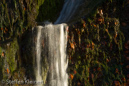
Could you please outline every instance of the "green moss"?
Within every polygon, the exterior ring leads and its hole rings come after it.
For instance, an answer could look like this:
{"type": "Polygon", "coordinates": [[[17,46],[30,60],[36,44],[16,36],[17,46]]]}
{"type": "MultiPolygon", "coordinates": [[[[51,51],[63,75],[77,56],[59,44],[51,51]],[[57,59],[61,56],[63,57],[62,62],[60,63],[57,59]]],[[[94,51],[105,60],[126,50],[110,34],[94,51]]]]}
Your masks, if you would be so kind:
{"type": "Polygon", "coordinates": [[[13,42],[11,42],[10,46],[6,51],[7,62],[9,65],[9,67],[11,74],[15,71],[13,70],[16,70],[17,66],[17,61],[16,60],[17,56],[16,52],[17,53],[19,48],[18,43],[16,38],[13,42]]]}
{"type": "MultiPolygon", "coordinates": [[[[0,80],[4,79],[3,78],[3,72],[2,74],[3,66],[3,60],[1,54],[0,57],[0,80]]],[[[0,54],[3,52],[1,46],[0,48],[0,54]]]]}
{"type": "MultiPolygon", "coordinates": [[[[72,85],[70,86],[76,86],[77,83],[81,83],[81,85],[88,86],[98,86],[96,85],[102,86],[104,85],[111,86],[115,84],[114,82],[117,81],[121,84],[125,83],[121,80],[121,77],[125,77],[125,74],[123,69],[124,59],[123,55],[124,55],[123,51],[123,47],[125,39],[120,29],[119,15],[115,15],[112,17],[108,17],[110,16],[103,15],[104,21],[102,24],[98,23],[97,20],[98,19],[96,15],[97,12],[95,11],[89,16],[87,18],[77,22],[76,24],[70,26],[69,29],[69,36],[70,36],[68,40],[68,55],[70,55],[69,68],[67,69],[71,72],[68,72],[74,76],[73,80],[68,83],[72,85]],[[72,50],[71,50],[70,42],[74,43],[75,48],[72,50]],[[73,72],[75,69],[77,73],[73,73],[73,72]],[[79,44],[78,40],[82,40],[81,41],[79,44]],[[83,27],[84,31],[81,31],[83,27]],[[99,37],[99,41],[98,39],[99,37]]],[[[104,8],[101,10],[105,13],[103,14],[108,13],[110,6],[108,6],[109,8],[105,10],[104,11],[105,7],[98,7],[100,8],[104,8]]],[[[113,12],[114,15],[117,12],[113,12]]],[[[112,1],[112,7],[113,5],[114,1],[113,3],[112,1]]],[[[106,2],[104,5],[107,4],[106,2]]],[[[115,4],[114,7],[116,6],[115,4]]]]}

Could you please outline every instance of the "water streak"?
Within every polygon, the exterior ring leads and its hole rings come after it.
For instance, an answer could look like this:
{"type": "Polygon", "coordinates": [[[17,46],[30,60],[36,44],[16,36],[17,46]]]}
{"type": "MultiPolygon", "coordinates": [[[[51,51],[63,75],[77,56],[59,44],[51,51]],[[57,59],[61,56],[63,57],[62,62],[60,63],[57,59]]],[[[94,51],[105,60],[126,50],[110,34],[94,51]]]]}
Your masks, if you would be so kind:
{"type": "Polygon", "coordinates": [[[41,72],[41,47],[40,42],[41,44],[40,40],[41,42],[41,28],[38,29],[37,39],[36,50],[36,54],[37,60],[36,58],[37,62],[37,66],[36,77],[36,81],[40,82],[39,81],[41,82],[42,81],[41,72]]]}
{"type": "Polygon", "coordinates": [[[72,18],[74,14],[81,5],[83,4],[84,0],[65,0],[65,2],[62,10],[59,17],[58,18],[55,23],[56,24],[62,23],[66,23],[66,22],[70,21],[71,17],[72,18]]]}

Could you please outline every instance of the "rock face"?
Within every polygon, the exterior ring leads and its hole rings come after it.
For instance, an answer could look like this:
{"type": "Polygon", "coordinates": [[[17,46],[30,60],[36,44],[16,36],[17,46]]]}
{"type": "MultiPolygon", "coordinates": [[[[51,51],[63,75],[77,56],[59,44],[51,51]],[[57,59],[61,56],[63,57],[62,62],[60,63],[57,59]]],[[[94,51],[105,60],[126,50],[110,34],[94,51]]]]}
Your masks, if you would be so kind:
{"type": "Polygon", "coordinates": [[[98,3],[99,4],[103,1],[105,0],[65,0],[65,2],[62,10],[59,17],[58,18],[55,23],[55,24],[62,23],[71,23],[78,20],[80,18],[84,16],[89,14],[97,5],[98,7],[98,3]]]}
{"type": "Polygon", "coordinates": [[[129,1],[127,1],[127,2],[123,9],[122,8],[121,16],[120,21],[121,19],[121,29],[123,32],[125,36],[127,42],[128,39],[129,41],[129,1]]]}
{"type": "MultiPolygon", "coordinates": [[[[23,79],[25,78],[35,80],[34,67],[33,67],[35,59],[33,57],[35,53],[33,54],[32,50],[33,50],[34,41],[33,39],[31,27],[36,26],[36,19],[41,18],[43,15],[43,13],[40,13],[39,15],[39,10],[41,5],[45,6],[47,5],[48,7],[43,7],[43,10],[41,11],[45,12],[49,12],[50,9],[49,8],[48,3],[53,3],[50,5],[54,8],[51,9],[55,9],[56,5],[54,4],[59,3],[57,4],[61,6],[60,2],[61,3],[64,3],[59,1],[61,0],[52,0],[54,1],[45,0],[45,3],[44,0],[13,0],[9,1],[5,0],[2,0],[0,4],[0,26],[0,80],[9,78],[10,80],[19,79],[23,79]],[[43,4],[44,2],[45,4],[43,4]],[[38,15],[38,18],[37,17],[38,15]]],[[[53,14],[59,12],[59,11],[56,7],[56,11],[53,14]]],[[[44,19],[44,17],[42,21],[46,20],[44,19]]],[[[50,15],[52,16],[54,15],[50,15]]],[[[0,84],[2,84],[1,82],[0,84]]]]}
{"type": "Polygon", "coordinates": [[[17,39],[15,38],[13,41],[8,43],[9,44],[4,45],[1,47],[0,48],[0,52],[1,58],[0,59],[1,63],[0,67],[1,65],[0,71],[1,69],[1,73],[0,80],[5,79],[11,79],[11,77],[12,77],[15,70],[17,69],[19,60],[19,56],[18,55],[19,51],[19,47],[17,39]]]}
{"type": "MultiPolygon", "coordinates": [[[[114,3],[118,3],[117,0],[110,0],[108,3],[106,2],[107,5],[104,4],[103,13],[104,18],[97,18],[97,16],[91,16],[71,26],[69,31],[70,33],[68,37],[68,43],[69,65],[68,72],[70,73],[69,86],[84,85],[105,85],[105,84],[109,85],[113,85],[124,84],[124,82],[127,81],[125,84],[128,85],[128,82],[129,73],[127,72],[129,68],[128,59],[129,55],[128,26],[128,3],[127,3],[121,15],[120,24],[118,19],[115,19],[120,17],[117,13],[122,12],[117,8],[121,8],[114,3]],[[120,31],[119,26],[122,26],[122,30],[126,29],[124,32],[125,36],[127,43],[126,41],[123,49],[124,34],[120,31]]],[[[36,51],[37,35],[37,29],[31,30],[31,28],[37,24],[35,20],[40,21],[47,19],[50,17],[53,17],[53,12],[56,16],[56,17],[49,19],[54,21],[57,16],[56,14],[59,11],[51,11],[57,8],[62,6],[57,6],[54,4],[60,3],[60,0],[48,0],[36,0],[12,0],[8,2],[7,0],[2,0],[0,4],[0,64],[0,81],[10,79],[8,80],[12,80],[19,79],[24,80],[28,79],[33,81],[37,79],[36,78],[35,73],[37,69],[36,51]],[[49,16],[49,12],[51,12],[49,16]],[[49,6],[54,5],[51,7],[49,6]]],[[[66,80],[68,74],[59,72],[59,70],[66,71],[67,63],[66,58],[64,64],[62,64],[62,58],[56,58],[56,56],[62,56],[56,52],[64,52],[60,50],[62,49],[56,50],[55,46],[56,47],[60,47],[59,45],[63,44],[64,42],[59,43],[63,35],[57,34],[54,32],[56,31],[60,33],[63,32],[58,29],[48,29],[47,25],[43,32],[41,43],[42,50],[41,53],[41,66],[40,66],[42,73],[40,73],[42,77],[44,85],[48,80],[47,84],[51,86],[51,83],[54,83],[55,86],[59,85],[60,86],[66,86],[66,84],[60,85],[60,81],[63,83],[64,79],[66,80]],[[48,54],[49,51],[52,54],[48,54]],[[51,61],[51,57],[55,57],[52,59],[51,61]],[[57,82],[59,83],[55,83],[57,78],[57,82]],[[51,35],[46,35],[46,33],[51,35]],[[49,44],[51,46],[46,46],[49,44]],[[61,80],[58,79],[62,78],[61,80]]],[[[71,10],[73,10],[73,13],[69,12],[69,8],[65,5],[63,6],[66,7],[62,11],[61,15],[56,23],[60,23],[65,22],[70,23],[75,21],[84,15],[86,15],[92,11],[97,5],[104,0],[65,0],[65,4],[71,5],[67,2],[73,3],[71,10]],[[75,9],[74,10],[74,6],[80,7],[75,9]],[[64,12],[67,15],[63,15],[64,12]],[[67,19],[63,19],[64,16],[67,19]]],[[[6,86],[4,82],[0,82],[0,85],[6,86]]],[[[122,2],[124,0],[118,0],[122,2]]],[[[66,32],[66,30],[63,31],[66,32]]]]}

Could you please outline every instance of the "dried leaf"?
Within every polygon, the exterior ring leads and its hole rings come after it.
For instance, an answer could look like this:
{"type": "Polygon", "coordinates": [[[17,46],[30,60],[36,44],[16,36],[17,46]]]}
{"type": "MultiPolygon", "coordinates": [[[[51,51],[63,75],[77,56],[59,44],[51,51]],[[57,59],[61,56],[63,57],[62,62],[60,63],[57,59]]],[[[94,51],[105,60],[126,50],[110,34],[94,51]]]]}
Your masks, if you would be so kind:
{"type": "Polygon", "coordinates": [[[107,57],[106,62],[109,62],[109,59],[107,57]]]}
{"type": "Polygon", "coordinates": [[[118,73],[119,72],[118,68],[116,68],[115,73],[118,73]]]}
{"type": "Polygon", "coordinates": [[[3,28],[0,29],[3,30],[3,28]]]}
{"type": "Polygon", "coordinates": [[[87,27],[86,26],[84,22],[83,24],[83,28],[87,27]]]}
{"type": "Polygon", "coordinates": [[[7,27],[6,29],[5,27],[5,31],[8,31],[7,27]]]}
{"type": "Polygon", "coordinates": [[[114,81],[115,86],[120,86],[120,82],[118,81],[114,81]]]}
{"type": "Polygon", "coordinates": [[[2,57],[6,56],[5,55],[4,51],[3,53],[2,51],[2,57]]]}
{"type": "Polygon", "coordinates": [[[105,29],[106,32],[108,32],[108,29],[105,29]]]}
{"type": "Polygon", "coordinates": [[[122,81],[126,81],[126,79],[125,78],[121,78],[122,81]]]}
{"type": "Polygon", "coordinates": [[[115,39],[117,36],[117,32],[114,37],[115,39]]]}
{"type": "Polygon", "coordinates": [[[95,45],[92,41],[92,49],[94,49],[94,45],[95,45]]]}
{"type": "Polygon", "coordinates": [[[7,72],[9,75],[9,69],[7,67],[7,72]]]}
{"type": "Polygon", "coordinates": [[[73,43],[70,43],[71,48],[74,49],[75,49],[75,47],[73,43]]]}
{"type": "Polygon", "coordinates": [[[74,77],[71,73],[70,75],[70,77],[73,81],[73,77],[74,77]]]}

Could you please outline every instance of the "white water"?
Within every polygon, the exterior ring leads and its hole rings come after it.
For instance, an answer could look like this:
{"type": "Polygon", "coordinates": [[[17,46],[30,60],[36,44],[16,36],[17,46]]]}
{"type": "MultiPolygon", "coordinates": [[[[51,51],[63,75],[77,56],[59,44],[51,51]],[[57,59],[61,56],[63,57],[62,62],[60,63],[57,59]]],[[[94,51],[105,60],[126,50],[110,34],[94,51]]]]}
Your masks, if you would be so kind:
{"type": "Polygon", "coordinates": [[[47,58],[48,63],[49,65],[49,69],[47,75],[48,73],[47,79],[47,83],[45,83],[45,86],[68,86],[68,75],[66,71],[68,65],[68,61],[66,57],[67,38],[67,30],[66,32],[67,25],[65,24],[60,24],[63,23],[68,22],[73,16],[77,9],[82,5],[84,0],[65,0],[65,2],[62,10],[60,14],[60,15],[55,23],[58,25],[48,24],[48,23],[44,26],[39,26],[37,27],[38,31],[37,40],[37,68],[36,80],[38,81],[42,80],[44,76],[42,76],[42,72],[44,72],[45,71],[41,71],[41,61],[40,63],[41,58],[47,58]],[[40,47],[42,41],[44,41],[44,45],[45,45],[41,50],[41,45],[40,47]],[[43,56],[45,57],[41,57],[41,55],[43,56]],[[45,55],[42,55],[43,54],[45,55]]]}
{"type": "Polygon", "coordinates": [[[66,59],[66,54],[67,38],[67,30],[66,32],[67,25],[65,24],[61,24],[57,25],[49,25],[45,27],[47,29],[48,35],[48,40],[49,38],[48,42],[49,44],[48,48],[49,46],[48,52],[49,50],[48,58],[50,58],[49,63],[50,61],[50,67],[49,76],[48,79],[49,77],[49,82],[48,84],[47,82],[48,86],[67,86],[68,84],[68,76],[66,71],[68,64],[67,57],[66,59]]]}
{"type": "Polygon", "coordinates": [[[41,28],[38,29],[37,37],[36,50],[36,54],[37,60],[36,58],[37,62],[37,66],[36,77],[36,81],[41,82],[42,81],[41,72],[41,63],[40,65],[41,57],[41,43],[40,45],[41,41],[40,43],[41,39],[40,41],[41,37],[41,28]]]}
{"type": "MultiPolygon", "coordinates": [[[[67,39],[67,30],[66,32],[67,25],[65,24],[60,24],[62,23],[66,23],[74,19],[76,19],[83,15],[83,16],[87,14],[99,3],[104,0],[65,0],[65,2],[62,10],[59,17],[58,18],[54,24],[58,24],[57,25],[49,24],[48,23],[44,26],[37,26],[38,32],[37,36],[36,53],[37,66],[36,75],[36,80],[39,81],[43,80],[45,83],[46,81],[48,82],[43,84],[45,84],[45,86],[68,86],[68,76],[66,70],[68,65],[68,61],[66,57],[66,53],[67,39]],[[48,63],[49,67],[48,66],[49,70],[47,71],[47,70],[47,68],[42,68],[45,63],[47,63],[48,63]],[[46,62],[44,63],[42,63],[41,59],[47,59],[46,62]],[[47,76],[47,80],[46,77],[44,80],[44,77],[47,76]],[[42,44],[43,46],[40,45],[42,44]],[[83,9],[80,9],[81,8],[83,9]]],[[[38,85],[41,86],[43,85],[38,85]]]]}
{"type": "MultiPolygon", "coordinates": [[[[65,52],[66,52],[66,46],[67,44],[64,43],[68,43],[66,42],[67,41],[67,36],[64,35],[64,28],[63,25],[61,25],[61,33],[60,33],[60,53],[61,53],[61,58],[60,58],[61,60],[60,61],[62,62],[60,64],[61,64],[61,71],[60,72],[61,72],[61,78],[62,78],[62,80],[61,83],[62,85],[59,86],[67,86],[68,85],[68,82],[67,79],[68,79],[68,77],[66,73],[66,70],[68,65],[68,62],[66,58],[66,53],[65,52]],[[65,60],[66,60],[66,63],[65,60]],[[65,37],[66,37],[66,38],[65,37]],[[65,39],[65,40],[64,40],[65,39]]],[[[59,73],[58,74],[59,74],[59,73]]]]}
{"type": "MultiPolygon", "coordinates": [[[[42,80],[44,76],[42,76],[42,74],[44,71],[43,72],[41,68],[42,64],[41,58],[45,58],[49,59],[47,60],[49,65],[49,69],[47,75],[48,73],[47,79],[47,83],[45,83],[45,85],[50,86],[67,86],[68,84],[68,76],[66,70],[68,65],[68,61],[66,57],[67,38],[67,30],[66,32],[67,25],[65,24],[59,24],[55,25],[49,24],[45,26],[38,26],[36,27],[37,31],[37,35],[36,52],[37,67],[36,74],[36,81],[42,81],[42,80]],[[44,41],[44,48],[42,45],[42,41],[44,41]],[[45,55],[42,55],[43,54],[45,55]],[[41,57],[42,56],[44,57],[41,57]]],[[[38,86],[43,86],[41,85],[40,85],[38,86]]]]}

